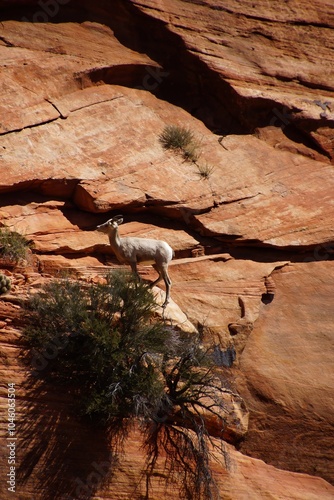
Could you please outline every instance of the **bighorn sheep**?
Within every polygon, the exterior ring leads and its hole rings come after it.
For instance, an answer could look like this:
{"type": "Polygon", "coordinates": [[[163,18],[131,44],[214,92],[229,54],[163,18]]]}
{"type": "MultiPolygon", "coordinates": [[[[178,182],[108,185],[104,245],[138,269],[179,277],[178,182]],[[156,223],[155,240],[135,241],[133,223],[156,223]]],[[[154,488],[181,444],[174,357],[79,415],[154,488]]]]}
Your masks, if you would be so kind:
{"type": "Polygon", "coordinates": [[[99,231],[108,234],[110,245],[119,262],[129,264],[140,281],[140,278],[137,268],[137,263],[151,264],[155,270],[159,273],[158,279],[151,283],[150,287],[155,286],[162,278],[166,286],[166,297],[162,306],[164,309],[169,301],[170,294],[171,282],[168,273],[168,265],[174,255],[173,249],[164,241],[152,239],[129,237],[120,238],[118,231],[118,227],[123,221],[123,216],[117,215],[95,228],[99,231]]]}

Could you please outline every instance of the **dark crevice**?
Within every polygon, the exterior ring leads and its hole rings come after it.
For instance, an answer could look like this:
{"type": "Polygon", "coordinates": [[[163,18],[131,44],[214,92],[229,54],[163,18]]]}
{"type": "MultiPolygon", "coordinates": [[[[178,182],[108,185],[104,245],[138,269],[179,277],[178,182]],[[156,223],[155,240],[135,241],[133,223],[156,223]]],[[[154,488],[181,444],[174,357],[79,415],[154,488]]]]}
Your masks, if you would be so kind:
{"type": "Polygon", "coordinates": [[[262,37],[266,39],[271,41],[275,39],[273,35],[268,33],[263,32],[258,29],[255,29],[250,32],[254,35],[257,35],[262,37]]]}
{"type": "Polygon", "coordinates": [[[252,195],[246,196],[243,197],[230,200],[228,200],[217,203],[217,206],[224,205],[232,204],[251,199],[258,197],[258,196],[262,194],[259,192],[257,193],[252,195]]]}
{"type": "MultiPolygon", "coordinates": [[[[258,114],[260,125],[256,128],[261,128],[270,125],[281,129],[284,135],[295,143],[302,144],[308,148],[330,159],[332,158],[331,154],[316,140],[312,133],[316,131],[319,127],[324,126],[328,128],[333,128],[334,126],[331,122],[320,116],[321,108],[319,114],[319,120],[316,120],[299,118],[298,113],[302,110],[294,108],[288,108],[285,106],[272,102],[272,106],[266,106],[262,114],[260,110],[258,114]]],[[[256,132],[255,128],[252,132],[256,132]]]]}
{"type": "MultiPolygon", "coordinates": [[[[16,129],[7,130],[3,132],[0,132],[0,136],[2,136],[13,133],[19,132],[26,129],[30,129],[44,125],[55,121],[59,119],[62,116],[58,116],[58,117],[45,120],[42,120],[37,123],[33,123],[22,127],[19,127],[16,129]]],[[[58,111],[56,107],[53,105],[54,108],[58,111]]]]}
{"type": "Polygon", "coordinates": [[[2,41],[5,45],[7,47],[13,47],[14,45],[4,37],[2,36],[0,36],[0,41],[2,41]]]}
{"type": "MultiPolygon", "coordinates": [[[[308,148],[330,159],[332,158],[330,153],[326,151],[316,139],[312,135],[312,134],[307,132],[308,128],[311,130],[313,126],[305,127],[306,122],[304,120],[304,125],[302,126],[298,122],[290,123],[286,126],[282,128],[284,135],[289,139],[298,144],[302,144],[308,148]]],[[[314,130],[318,129],[319,123],[318,121],[314,126],[314,130]]]]}
{"type": "Polygon", "coordinates": [[[263,293],[261,297],[261,302],[266,305],[270,304],[274,299],[274,294],[272,293],[263,293]]]}
{"type": "Polygon", "coordinates": [[[116,66],[111,66],[88,70],[75,75],[77,80],[81,83],[81,88],[96,84],[102,83],[112,85],[117,85],[132,88],[140,88],[145,89],[145,85],[149,91],[155,88],[160,69],[158,65],[157,66],[140,64],[121,64],[116,66]],[[89,83],[87,85],[87,79],[89,83]]]}
{"type": "Polygon", "coordinates": [[[67,115],[63,114],[63,112],[59,108],[54,102],[53,103],[51,99],[44,99],[60,114],[58,115],[62,118],[67,118],[67,115]]]}
{"type": "Polygon", "coordinates": [[[296,26],[307,26],[318,27],[322,28],[333,29],[333,25],[329,23],[323,22],[309,22],[304,20],[278,19],[255,15],[243,12],[238,12],[232,9],[222,6],[210,6],[203,2],[195,1],[191,3],[197,3],[201,5],[205,5],[209,8],[213,10],[219,11],[223,11],[229,14],[242,18],[250,19],[255,21],[259,21],[266,24],[272,23],[275,24],[280,24],[296,26]]]}
{"type": "Polygon", "coordinates": [[[302,248],[287,247],[280,247],[260,245],[259,247],[249,246],[246,241],[244,246],[227,246],[226,250],[234,259],[249,260],[260,262],[273,262],[282,261],[300,263],[304,263],[324,261],[330,261],[334,260],[334,243],[326,243],[309,245],[302,248]]]}
{"type": "Polygon", "coordinates": [[[297,79],[299,84],[307,88],[314,89],[320,91],[322,90],[325,91],[333,92],[334,88],[334,86],[332,85],[325,85],[318,82],[316,83],[311,82],[307,80],[300,78],[297,79]]]}
{"type": "Polygon", "coordinates": [[[78,179],[51,179],[32,179],[0,187],[0,192],[1,198],[0,207],[15,204],[25,204],[42,199],[47,202],[51,197],[54,200],[70,200],[79,181],[78,179]],[[22,203],[18,200],[22,199],[22,203]]]}

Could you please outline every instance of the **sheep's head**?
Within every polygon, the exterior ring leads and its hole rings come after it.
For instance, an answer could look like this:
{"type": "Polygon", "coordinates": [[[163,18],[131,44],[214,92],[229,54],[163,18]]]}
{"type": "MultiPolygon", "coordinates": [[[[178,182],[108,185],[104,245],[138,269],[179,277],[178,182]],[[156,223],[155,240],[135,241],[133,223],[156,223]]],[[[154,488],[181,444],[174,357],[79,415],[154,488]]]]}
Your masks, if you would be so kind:
{"type": "Polygon", "coordinates": [[[97,226],[96,229],[98,231],[105,233],[110,233],[108,232],[112,229],[110,228],[116,229],[123,221],[123,216],[121,215],[117,215],[107,221],[103,224],[97,226]]]}

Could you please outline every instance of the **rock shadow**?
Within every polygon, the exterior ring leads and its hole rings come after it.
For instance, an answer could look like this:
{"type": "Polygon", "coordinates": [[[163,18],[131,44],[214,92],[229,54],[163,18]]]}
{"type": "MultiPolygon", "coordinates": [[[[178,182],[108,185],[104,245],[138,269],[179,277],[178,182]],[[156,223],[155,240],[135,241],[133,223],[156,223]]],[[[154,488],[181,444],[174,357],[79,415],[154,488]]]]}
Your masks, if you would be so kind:
{"type": "Polygon", "coordinates": [[[35,500],[76,500],[91,499],[100,488],[107,485],[111,481],[116,464],[116,455],[113,454],[110,436],[105,429],[96,427],[78,418],[73,410],[73,396],[70,389],[66,386],[52,386],[31,375],[25,385],[26,392],[24,401],[20,402],[22,413],[18,423],[17,432],[18,439],[17,444],[17,489],[23,486],[25,491],[32,492],[35,500]]]}

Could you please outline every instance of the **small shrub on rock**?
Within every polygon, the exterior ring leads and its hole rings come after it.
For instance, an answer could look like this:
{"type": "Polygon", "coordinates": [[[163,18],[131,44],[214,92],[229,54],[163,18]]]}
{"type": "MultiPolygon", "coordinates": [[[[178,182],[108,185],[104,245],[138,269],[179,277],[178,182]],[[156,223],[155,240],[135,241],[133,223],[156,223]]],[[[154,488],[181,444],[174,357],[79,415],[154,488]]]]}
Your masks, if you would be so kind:
{"type": "Polygon", "coordinates": [[[11,287],[11,281],[8,277],[1,273],[0,274],[0,295],[2,295],[10,291],[11,287]]]}
{"type": "Polygon", "coordinates": [[[26,258],[27,254],[27,250],[29,243],[26,238],[16,231],[12,231],[6,227],[2,227],[0,230],[0,257],[4,258],[15,263],[21,260],[26,258]]]}
{"type": "Polygon", "coordinates": [[[191,130],[187,128],[179,126],[171,125],[167,125],[164,129],[162,133],[160,134],[159,139],[161,143],[165,149],[169,149],[182,150],[190,144],[193,140],[194,136],[191,130]]]}
{"type": "Polygon", "coordinates": [[[206,180],[210,178],[214,170],[214,167],[206,163],[206,164],[197,165],[197,173],[201,179],[206,179],[206,180]]]}
{"type": "Polygon", "coordinates": [[[208,180],[211,176],[214,170],[214,168],[207,163],[199,163],[199,159],[201,154],[199,143],[190,129],[184,127],[172,125],[167,125],[158,138],[165,149],[171,149],[181,154],[186,161],[191,162],[197,167],[197,175],[202,179],[208,180]]]}
{"type": "Polygon", "coordinates": [[[193,133],[190,129],[181,126],[171,125],[167,125],[162,132],[159,137],[160,142],[165,149],[171,149],[181,153],[185,159],[191,161],[196,162],[199,156],[198,145],[193,133]]]}

